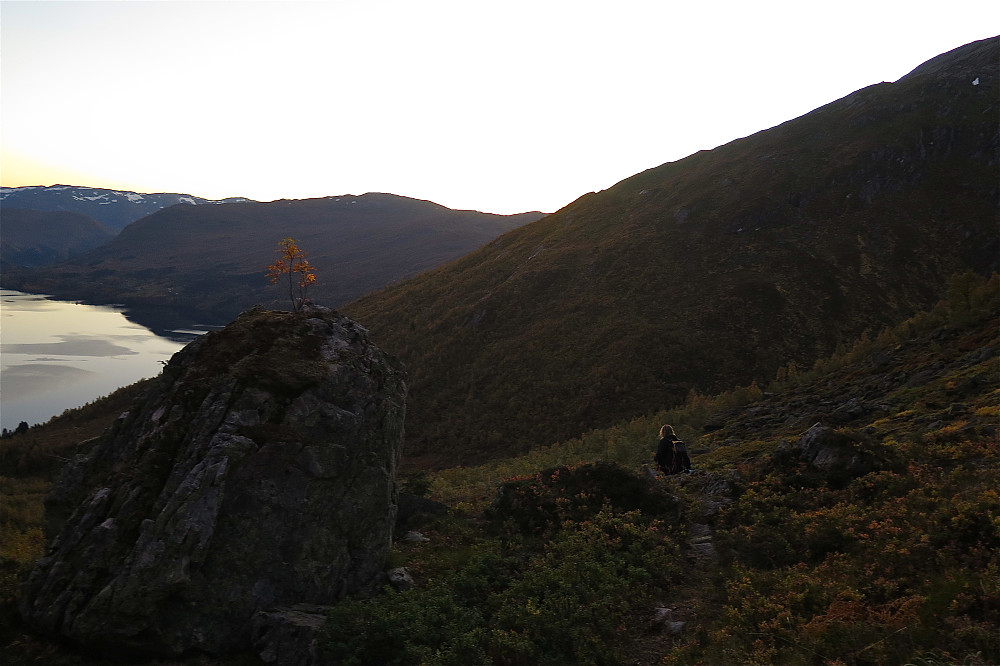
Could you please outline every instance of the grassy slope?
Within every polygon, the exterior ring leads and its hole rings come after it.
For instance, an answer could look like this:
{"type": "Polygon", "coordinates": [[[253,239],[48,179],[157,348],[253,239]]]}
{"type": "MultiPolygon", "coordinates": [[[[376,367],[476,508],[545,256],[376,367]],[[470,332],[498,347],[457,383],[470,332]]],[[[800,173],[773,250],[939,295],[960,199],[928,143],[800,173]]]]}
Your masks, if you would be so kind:
{"type": "MultiPolygon", "coordinates": [[[[404,663],[591,663],[986,664],[998,661],[1000,516],[998,512],[998,374],[1000,282],[968,276],[953,280],[947,300],[929,311],[805,368],[783,368],[765,392],[755,384],[710,397],[692,393],[685,406],[639,418],[522,456],[437,472],[430,476],[431,496],[454,507],[453,515],[413,525],[432,540],[425,543],[397,542],[392,563],[409,567],[419,582],[415,591],[344,604],[337,612],[322,648],[365,664],[400,658],[404,663]],[[874,461],[866,474],[822,473],[783,449],[817,420],[837,427],[845,445],[874,461]],[[690,444],[701,475],[655,482],[631,501],[619,490],[645,484],[627,479],[650,461],[658,426],[669,421],[690,444]],[[690,558],[697,525],[710,525],[719,560],[716,566],[690,558]],[[687,623],[679,635],[651,622],[656,607],[672,608],[669,621],[687,623]],[[500,484],[516,502],[491,510],[500,484]],[[539,470],[568,465],[561,480],[539,470]],[[682,513],[661,496],[680,498],[682,513]]],[[[62,457],[113,420],[142,387],[135,386],[3,443],[3,540],[4,654],[15,661],[44,657],[52,663],[96,663],[19,632],[9,604],[17,580],[41,551],[41,499],[62,457]]]]}
{"type": "Polygon", "coordinates": [[[345,606],[334,613],[326,645],[330,651],[363,664],[397,657],[401,663],[884,664],[991,664],[1000,659],[996,637],[1000,624],[1000,539],[997,365],[1000,282],[955,282],[948,303],[820,361],[810,370],[784,372],[765,392],[754,385],[711,397],[693,395],[685,407],[641,418],[521,457],[432,474],[433,496],[456,506],[456,515],[421,526],[430,543],[398,543],[395,560],[418,574],[418,590],[345,606]],[[670,478],[665,487],[684,501],[685,513],[679,524],[664,513],[613,511],[575,515],[578,499],[588,492],[592,505],[613,494],[613,488],[559,485],[542,469],[561,464],[564,479],[601,460],[635,470],[650,462],[657,429],[662,422],[673,422],[695,450],[695,464],[706,474],[670,478]],[[835,427],[841,446],[870,462],[870,469],[851,473],[839,468],[824,472],[802,461],[791,445],[817,420],[835,427]],[[529,497],[536,527],[547,511],[550,532],[522,531],[514,525],[524,514],[496,509],[500,483],[529,497]],[[708,525],[719,558],[716,565],[695,556],[692,538],[708,525]],[[652,621],[656,607],[669,608],[668,622],[686,622],[678,634],[652,621]],[[600,616],[580,612],[600,598],[600,616]],[[494,575],[483,580],[488,563],[494,575]]]}
{"type": "Polygon", "coordinates": [[[998,50],[994,39],[950,59],[947,68],[920,71],[896,83],[872,86],[776,128],[636,175],[603,192],[585,196],[555,214],[507,234],[462,259],[350,304],[344,311],[370,328],[381,347],[399,356],[410,369],[411,405],[407,420],[411,454],[425,454],[427,465],[480,460],[545,445],[683,400],[690,388],[711,391],[771,376],[780,364],[807,362],[870,329],[876,330],[933,304],[950,274],[969,268],[988,269],[996,249],[995,161],[1000,142],[991,110],[1000,100],[998,76],[970,86],[968,71],[986,69],[998,50]]]}

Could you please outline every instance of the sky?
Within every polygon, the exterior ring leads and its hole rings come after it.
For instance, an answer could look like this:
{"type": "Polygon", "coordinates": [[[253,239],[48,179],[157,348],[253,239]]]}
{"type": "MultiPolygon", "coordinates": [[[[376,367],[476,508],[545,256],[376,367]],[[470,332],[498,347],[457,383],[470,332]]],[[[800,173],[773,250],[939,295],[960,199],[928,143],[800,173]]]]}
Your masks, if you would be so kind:
{"type": "Polygon", "coordinates": [[[382,191],[432,201],[453,208],[508,214],[532,210],[552,212],[591,191],[602,190],[638,172],[770,128],[874,83],[897,80],[926,60],[964,44],[1000,33],[1000,4],[994,0],[844,0],[837,2],[718,0],[338,0],[310,2],[183,1],[51,2],[0,1],[0,182],[4,186],[70,184],[145,192],[178,192],[213,199],[238,196],[264,201],[382,191]]]}

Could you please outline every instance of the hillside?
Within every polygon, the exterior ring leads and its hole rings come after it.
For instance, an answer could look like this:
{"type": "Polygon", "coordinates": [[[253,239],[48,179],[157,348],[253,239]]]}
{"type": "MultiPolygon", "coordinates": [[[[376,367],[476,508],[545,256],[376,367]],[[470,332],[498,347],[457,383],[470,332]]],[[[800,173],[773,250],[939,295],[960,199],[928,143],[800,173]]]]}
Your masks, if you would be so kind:
{"type": "Polygon", "coordinates": [[[949,275],[969,269],[986,273],[997,266],[997,224],[1000,85],[998,38],[972,43],[930,61],[896,82],[876,84],[767,131],[642,172],[604,191],[588,194],[556,213],[507,234],[462,259],[351,303],[344,311],[371,328],[379,345],[402,358],[410,371],[409,452],[430,466],[481,460],[547,444],[682,401],[691,389],[706,391],[773,377],[779,366],[807,362],[868,330],[875,331],[935,302],[949,275]]]}
{"type": "MultiPolygon", "coordinates": [[[[998,389],[1000,282],[966,275],[951,281],[944,301],[927,311],[817,361],[811,368],[787,371],[769,385],[736,388],[713,396],[693,395],[684,406],[639,417],[529,454],[405,479],[402,487],[452,507],[448,516],[416,516],[399,528],[391,562],[410,570],[417,585],[412,590],[341,602],[319,634],[321,656],[359,664],[550,663],[603,664],[901,664],[987,666],[1000,660],[998,501],[998,389]],[[697,474],[651,479],[646,471],[661,423],[672,423],[690,446],[697,474]]],[[[12,663],[106,664],[24,633],[10,612],[17,581],[42,552],[42,497],[58,466],[76,448],[72,432],[85,439],[111,423],[143,386],[139,385],[4,441],[1,584],[2,655],[12,663]]],[[[258,664],[250,654],[212,663],[258,664]]],[[[194,655],[183,664],[206,663],[194,655]]]]}
{"type": "Polygon", "coordinates": [[[195,205],[245,202],[250,200],[240,197],[234,197],[221,200],[210,200],[185,194],[171,193],[144,194],[140,193],[70,185],[53,185],[0,188],[0,204],[6,217],[8,208],[13,208],[52,212],[71,212],[83,214],[93,218],[116,233],[132,222],[167,207],[180,203],[195,205]]]}
{"type": "Polygon", "coordinates": [[[446,469],[429,477],[430,497],[456,507],[454,515],[411,525],[428,541],[400,541],[395,560],[415,573],[417,590],[338,606],[325,628],[325,653],[366,664],[533,663],[665,665],[720,664],[986,666],[1000,661],[1000,530],[997,381],[1000,282],[967,277],[952,282],[947,301],[870,339],[860,339],[815,365],[764,387],[744,387],[711,397],[695,395],[685,406],[645,416],[518,458],[506,458],[480,467],[446,469]],[[697,473],[650,480],[647,472],[661,423],[673,423],[691,448],[697,473]]]}
{"type": "Polygon", "coordinates": [[[225,323],[246,308],[256,305],[287,307],[281,290],[268,284],[264,268],[275,260],[278,241],[288,236],[297,240],[315,267],[319,282],[308,293],[314,302],[338,306],[372,290],[462,256],[511,229],[541,217],[541,212],[507,216],[468,211],[457,211],[429,202],[388,194],[372,193],[302,200],[235,203],[219,206],[176,205],[138,220],[104,246],[41,271],[6,272],[2,280],[5,287],[101,303],[125,303],[138,321],[156,328],[156,320],[143,320],[143,311],[168,310],[210,323],[225,323]]]}
{"type": "Polygon", "coordinates": [[[114,233],[93,218],[80,213],[66,212],[50,212],[3,207],[1,228],[0,233],[0,264],[6,266],[42,266],[60,261],[98,246],[112,238],[114,233]]]}

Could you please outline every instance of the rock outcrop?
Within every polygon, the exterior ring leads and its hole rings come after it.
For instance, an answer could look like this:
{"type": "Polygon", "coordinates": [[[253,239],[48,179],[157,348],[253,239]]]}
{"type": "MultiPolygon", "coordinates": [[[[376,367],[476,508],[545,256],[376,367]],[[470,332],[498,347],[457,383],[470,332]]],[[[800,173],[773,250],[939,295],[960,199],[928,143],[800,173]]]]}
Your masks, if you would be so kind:
{"type": "Polygon", "coordinates": [[[49,548],[24,587],[20,611],[29,625],[104,653],[177,655],[194,651],[219,654],[251,647],[254,618],[260,611],[303,604],[327,604],[368,585],[381,571],[390,547],[397,506],[396,475],[405,409],[403,373],[397,362],[373,346],[364,327],[328,309],[311,308],[302,313],[250,310],[222,330],[197,339],[174,356],[150,390],[62,474],[46,501],[49,548]]]}
{"type": "Polygon", "coordinates": [[[863,450],[850,438],[830,427],[817,422],[803,434],[797,444],[801,459],[810,463],[820,470],[827,473],[840,472],[853,476],[859,476],[871,470],[873,466],[870,452],[863,450]]]}

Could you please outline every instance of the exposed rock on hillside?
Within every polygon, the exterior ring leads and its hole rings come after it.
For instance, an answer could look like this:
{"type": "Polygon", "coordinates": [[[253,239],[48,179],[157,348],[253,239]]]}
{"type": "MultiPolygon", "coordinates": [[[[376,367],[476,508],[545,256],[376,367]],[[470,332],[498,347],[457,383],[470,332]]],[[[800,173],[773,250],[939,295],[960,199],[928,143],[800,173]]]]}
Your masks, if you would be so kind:
{"type": "Polygon", "coordinates": [[[858,476],[871,470],[861,452],[852,449],[850,439],[842,435],[833,429],[820,423],[816,424],[803,434],[798,443],[802,459],[808,461],[824,472],[832,472],[838,470],[844,470],[853,475],[858,476]]]}
{"type": "Polygon", "coordinates": [[[68,466],[47,499],[49,549],[25,587],[21,611],[28,624],[104,652],[179,654],[194,650],[217,654],[250,647],[253,617],[258,611],[297,604],[326,604],[367,585],[380,571],[389,550],[396,511],[395,477],[403,431],[405,392],[401,367],[369,341],[366,329],[326,308],[312,308],[300,314],[251,310],[224,329],[196,340],[173,357],[151,389],[86,452],[68,466]]]}

